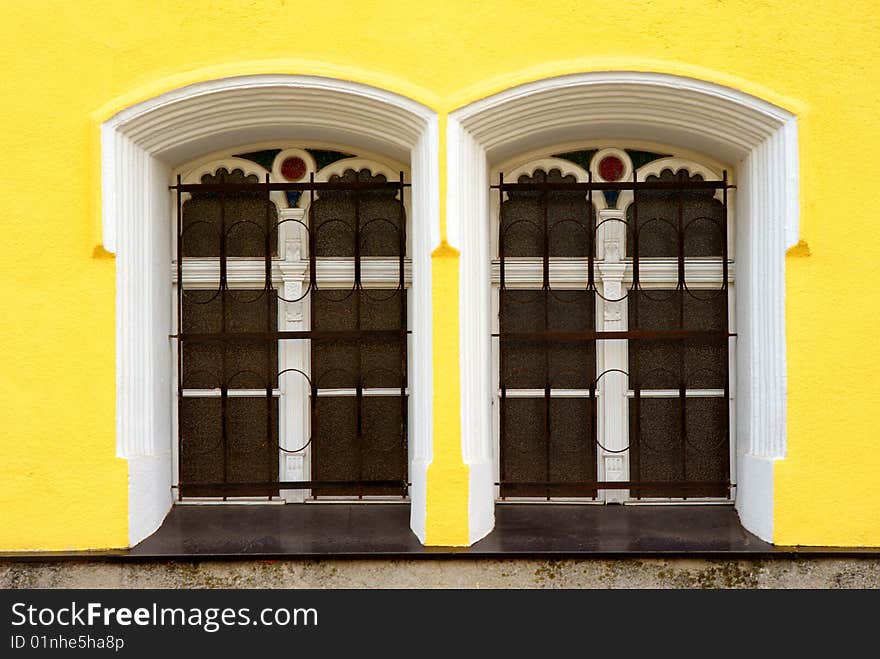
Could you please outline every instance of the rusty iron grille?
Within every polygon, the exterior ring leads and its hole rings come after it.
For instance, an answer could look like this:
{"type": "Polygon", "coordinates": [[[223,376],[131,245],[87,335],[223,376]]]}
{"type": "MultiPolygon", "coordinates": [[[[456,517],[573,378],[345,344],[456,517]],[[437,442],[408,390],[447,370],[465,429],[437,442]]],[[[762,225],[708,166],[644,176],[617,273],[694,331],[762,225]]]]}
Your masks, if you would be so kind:
{"type": "Polygon", "coordinates": [[[600,490],[628,490],[630,499],[728,497],[731,489],[728,352],[731,334],[728,321],[728,179],[705,180],[684,170],[620,182],[581,181],[540,170],[511,184],[501,175],[494,188],[499,193],[498,258],[498,332],[492,334],[498,351],[500,474],[500,497],[597,498],[600,490]],[[598,400],[604,377],[626,377],[628,436],[621,449],[603,445],[598,400]],[[624,224],[625,253],[620,260],[629,273],[618,297],[608,298],[603,291],[597,245],[603,224],[614,221],[624,224]],[[629,323],[622,332],[597,329],[597,302],[625,304],[629,323]],[[597,352],[604,341],[627,341],[627,368],[610,367],[599,373],[597,352]],[[594,199],[610,192],[615,196],[632,193],[632,200],[621,217],[598,221],[594,199]],[[720,261],[721,274],[709,288],[689,285],[687,268],[695,262],[720,261]],[[599,457],[618,455],[628,460],[628,479],[600,479],[599,457]],[[583,268],[577,287],[554,285],[554,267],[567,261],[583,268]],[[670,278],[661,286],[645,284],[644,268],[650,264],[665,262],[670,278]],[[511,275],[528,259],[533,263],[534,280],[525,283],[511,275]],[[698,393],[712,390],[714,398],[698,393]]]}
{"type": "Polygon", "coordinates": [[[176,248],[178,423],[178,497],[279,496],[282,490],[309,490],[312,497],[406,496],[407,490],[407,283],[405,277],[406,219],[403,172],[397,182],[352,169],[325,182],[278,183],[221,169],[196,184],[176,183],[177,217],[176,248]],[[283,480],[280,460],[286,454],[309,455],[309,480],[283,480]],[[272,194],[280,192],[295,200],[307,194],[308,214],[299,220],[279,213],[272,194]],[[285,432],[286,442],[279,441],[280,407],[290,405],[308,417],[308,423],[299,423],[285,432]],[[292,331],[279,328],[279,319],[294,309],[307,316],[307,329],[292,331]],[[303,346],[300,367],[285,367],[280,357],[289,341],[303,346]],[[302,253],[288,259],[281,234],[298,235],[302,253]],[[379,261],[397,272],[378,282],[367,271],[379,261]],[[348,273],[325,284],[320,272],[328,262],[348,273]],[[198,264],[215,274],[193,285],[187,272],[198,264]],[[299,381],[300,398],[283,393],[282,382],[299,381]],[[298,287],[287,288],[288,275],[279,264],[298,271],[298,287]],[[243,285],[234,275],[250,267],[250,279],[243,285]]]}

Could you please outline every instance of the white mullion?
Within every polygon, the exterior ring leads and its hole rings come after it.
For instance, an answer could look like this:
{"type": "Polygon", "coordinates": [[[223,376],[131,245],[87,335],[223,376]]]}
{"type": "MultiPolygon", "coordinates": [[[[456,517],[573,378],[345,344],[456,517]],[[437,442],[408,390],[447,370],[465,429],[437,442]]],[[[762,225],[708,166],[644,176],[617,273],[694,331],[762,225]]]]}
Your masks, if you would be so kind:
{"type": "MultiPolygon", "coordinates": [[[[304,375],[287,369],[296,369],[305,373],[311,372],[308,365],[309,355],[308,342],[301,340],[280,340],[278,344],[279,374],[279,387],[285,392],[286,400],[279,410],[279,442],[282,448],[296,453],[279,452],[279,481],[302,481],[310,479],[310,449],[297,450],[306,445],[311,431],[311,414],[308,400],[310,389],[304,375]]],[[[308,308],[305,282],[309,269],[305,229],[293,222],[285,222],[280,226],[285,227],[283,249],[284,260],[279,263],[280,279],[275,286],[281,289],[283,299],[279,298],[278,311],[278,328],[283,331],[303,331],[309,327],[308,308]]],[[[280,490],[279,495],[286,503],[303,503],[311,493],[303,490],[280,490]]],[[[282,209],[280,216],[283,220],[303,220],[304,209],[282,209]]]]}
{"type": "MultiPolygon", "coordinates": [[[[599,481],[625,481],[629,479],[628,403],[625,396],[628,380],[626,376],[628,356],[628,341],[620,339],[607,339],[596,342],[596,350],[602,354],[602,364],[604,375],[599,383],[599,389],[602,393],[601,418],[602,433],[597,435],[603,448],[597,448],[599,481]]],[[[596,317],[597,330],[606,331],[626,331],[628,324],[627,301],[625,294],[625,279],[633,264],[623,261],[626,240],[624,211],[615,209],[598,210],[598,222],[602,224],[601,235],[596,237],[601,244],[604,260],[596,264],[596,270],[604,299],[599,298],[599,312],[596,317]]],[[[599,496],[607,503],[621,503],[629,498],[629,490],[604,489],[599,496]]]]}

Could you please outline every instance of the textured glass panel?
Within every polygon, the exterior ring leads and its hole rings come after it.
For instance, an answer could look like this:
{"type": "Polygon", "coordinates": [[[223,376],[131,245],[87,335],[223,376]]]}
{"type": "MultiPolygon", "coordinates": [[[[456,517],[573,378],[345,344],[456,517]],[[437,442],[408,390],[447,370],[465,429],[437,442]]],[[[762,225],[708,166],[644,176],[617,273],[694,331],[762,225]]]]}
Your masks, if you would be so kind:
{"type": "MultiPolygon", "coordinates": [[[[682,441],[680,423],[680,399],[641,398],[641,411],[639,417],[641,434],[639,440],[635,436],[636,423],[635,406],[630,400],[630,441],[638,445],[638,470],[631,463],[631,477],[632,481],[664,482],[677,483],[684,479],[684,467],[682,459],[682,441]]],[[[638,493],[642,496],[671,496],[668,489],[638,488],[638,493]]]]}
{"type": "MultiPolygon", "coordinates": [[[[579,483],[596,481],[596,459],[595,446],[592,436],[590,408],[592,403],[589,399],[577,398],[552,398],[550,402],[550,482],[579,483]]],[[[552,487],[552,493],[557,496],[595,496],[595,489],[572,485],[552,487]]]]}
{"type": "MultiPolygon", "coordinates": [[[[361,416],[362,438],[357,440],[357,398],[347,397],[318,397],[313,439],[312,468],[313,479],[327,481],[392,480],[407,481],[407,454],[403,430],[401,398],[363,396],[361,416]]],[[[348,486],[322,486],[314,489],[315,495],[377,495],[382,494],[405,495],[404,488],[380,488],[352,485],[348,486]]]]}
{"type": "MultiPolygon", "coordinates": [[[[666,389],[680,387],[683,367],[686,388],[723,388],[726,375],[726,338],[720,336],[716,339],[660,340],[629,340],[630,373],[634,376],[638,375],[640,386],[645,389],[666,389]]],[[[726,296],[723,292],[700,291],[700,300],[685,292],[668,290],[645,291],[631,291],[628,299],[630,323],[633,329],[657,331],[679,329],[722,332],[727,311],[726,296]]]]}
{"type": "MultiPolygon", "coordinates": [[[[312,380],[321,388],[354,388],[360,383],[366,387],[398,387],[402,385],[404,372],[401,348],[402,339],[398,336],[380,337],[366,335],[360,340],[312,339],[312,380]]],[[[347,297],[344,291],[316,291],[313,296],[312,321],[314,330],[357,330],[359,317],[361,330],[398,330],[401,325],[401,307],[405,296],[392,289],[370,289],[353,292],[347,297]]]]}
{"type": "Polygon", "coordinates": [[[521,290],[508,289],[500,291],[501,316],[500,314],[501,333],[518,332],[539,332],[544,330],[544,292],[540,290],[521,290]]]}
{"type": "MultiPolygon", "coordinates": [[[[277,381],[277,340],[268,339],[185,340],[183,346],[183,388],[218,388],[225,383],[228,388],[248,389],[265,387],[269,377],[273,387],[277,381]]],[[[189,290],[184,291],[182,324],[184,333],[219,333],[224,331],[232,333],[276,331],[277,326],[277,296],[274,291],[244,290],[224,291],[222,296],[215,291],[189,290]]]]}
{"type": "MultiPolygon", "coordinates": [[[[546,352],[542,343],[536,341],[514,340],[505,340],[501,342],[502,360],[502,385],[511,388],[544,388],[546,381],[546,352]]],[[[501,312],[500,323],[502,337],[509,332],[541,332],[544,328],[544,292],[540,290],[501,290],[500,295],[501,312]]]]}
{"type": "MultiPolygon", "coordinates": [[[[545,194],[540,191],[511,191],[503,204],[500,237],[504,242],[504,257],[542,256],[544,241],[545,201],[547,230],[549,239],[548,252],[551,257],[570,257],[587,256],[589,252],[590,220],[591,209],[585,192],[554,190],[545,194]]],[[[538,169],[533,176],[521,176],[517,183],[577,183],[574,176],[562,176],[559,170],[553,169],[548,173],[538,169]]]]}
{"type": "Polygon", "coordinates": [[[357,329],[358,321],[358,309],[360,298],[359,292],[348,289],[318,289],[311,292],[311,326],[314,331],[322,331],[351,330],[357,329]]]}
{"type": "Polygon", "coordinates": [[[362,386],[372,388],[400,388],[404,383],[403,375],[404,367],[402,359],[401,340],[397,338],[378,338],[364,341],[361,350],[362,386]]]}
{"type": "Polygon", "coordinates": [[[501,376],[502,380],[501,386],[513,389],[543,389],[547,382],[547,352],[543,344],[535,341],[509,340],[501,344],[503,366],[501,376]]]}
{"type": "MultiPolygon", "coordinates": [[[[690,398],[686,400],[687,430],[687,447],[686,454],[688,479],[695,481],[727,481],[729,476],[729,454],[727,432],[727,411],[728,401],[723,398],[690,398]]],[[[727,490],[722,487],[709,488],[697,492],[694,496],[724,496],[727,490]]]]}
{"type": "Polygon", "coordinates": [[[227,401],[227,438],[229,449],[228,478],[229,482],[263,482],[276,480],[278,476],[278,401],[274,398],[270,399],[268,406],[265,397],[229,397],[227,401]],[[267,421],[271,424],[268,428],[267,421]]]}
{"type": "MultiPolygon", "coordinates": [[[[313,417],[312,440],[312,479],[322,481],[360,480],[360,447],[357,441],[357,401],[355,397],[318,397],[315,402],[315,413],[313,417]]],[[[315,488],[314,494],[344,494],[357,493],[345,488],[315,488]]]]}
{"type": "Polygon", "coordinates": [[[180,463],[179,470],[181,483],[215,483],[222,482],[224,473],[224,452],[222,437],[221,402],[219,398],[182,398],[179,402],[180,463]]]}
{"type": "Polygon", "coordinates": [[[635,439],[635,405],[630,400],[630,435],[638,449],[638,469],[631,463],[633,481],[669,482],[672,487],[654,487],[638,488],[637,492],[641,497],[662,496],[694,497],[705,496],[725,496],[728,490],[723,486],[697,486],[675,489],[674,483],[726,482],[729,476],[729,460],[726,424],[726,398],[686,398],[685,403],[686,442],[681,439],[681,399],[641,398],[641,442],[635,439]]]}
{"type": "MultiPolygon", "coordinates": [[[[377,190],[323,190],[311,206],[311,222],[316,242],[315,254],[319,257],[353,257],[355,253],[355,229],[360,232],[360,256],[398,256],[400,252],[400,234],[402,227],[403,213],[396,190],[392,189],[377,190]]],[[[331,176],[329,182],[387,182],[383,175],[373,176],[367,169],[357,172],[347,169],[342,176],[331,176]]]]}
{"type": "MultiPolygon", "coordinates": [[[[203,257],[220,256],[222,229],[225,225],[226,239],[226,255],[232,257],[253,257],[264,258],[266,235],[269,231],[271,255],[277,254],[277,233],[273,230],[277,222],[277,210],[274,204],[268,200],[265,192],[229,191],[224,193],[214,192],[195,192],[182,206],[183,250],[184,257],[203,257]]],[[[239,184],[260,182],[255,175],[245,176],[239,168],[230,172],[222,167],[215,174],[203,176],[201,182],[205,184],[231,183],[239,184]]]]}
{"type": "MultiPolygon", "coordinates": [[[[635,204],[627,208],[627,220],[630,226],[637,226],[639,233],[639,257],[678,257],[678,243],[679,217],[684,234],[685,257],[718,256],[722,255],[722,242],[725,229],[725,217],[723,204],[714,197],[714,190],[709,189],[695,190],[639,190],[635,192],[635,204]]],[[[659,177],[650,175],[646,181],[676,181],[680,178],[669,169],[664,169],[659,177]]],[[[627,233],[627,254],[631,256],[634,252],[633,234],[627,233]]],[[[701,175],[695,175],[684,180],[701,181],[701,175]]]]}
{"type": "Polygon", "coordinates": [[[548,306],[548,329],[555,331],[575,332],[580,331],[589,331],[594,328],[595,312],[595,300],[594,293],[580,290],[553,290],[546,293],[548,306]]]}
{"type": "Polygon", "coordinates": [[[588,389],[591,383],[595,378],[595,343],[571,343],[560,343],[552,345],[547,348],[549,368],[549,383],[552,389],[588,389]]]}
{"type": "MultiPolygon", "coordinates": [[[[547,482],[546,441],[544,435],[544,400],[540,398],[507,398],[502,400],[504,423],[501,448],[502,480],[515,483],[547,482]]],[[[501,494],[507,496],[546,494],[546,488],[542,487],[536,492],[534,488],[510,487],[502,487],[501,494]]]]}
{"type": "MultiPolygon", "coordinates": [[[[557,339],[545,344],[536,341],[516,340],[505,340],[502,344],[504,367],[503,371],[504,385],[509,388],[544,388],[547,376],[552,388],[587,388],[595,374],[595,350],[593,342],[557,339]]],[[[538,290],[506,290],[501,292],[502,316],[501,320],[502,336],[508,332],[543,332],[546,318],[547,330],[551,332],[572,332],[591,331],[594,326],[595,307],[594,294],[584,291],[556,290],[549,292],[538,290]]]]}
{"type": "MultiPolygon", "coordinates": [[[[405,481],[407,476],[406,458],[407,453],[403,428],[402,401],[401,397],[386,397],[368,396],[363,398],[363,479],[368,480],[396,480],[405,481]]],[[[375,494],[402,494],[401,488],[373,489],[364,492],[375,494]]]]}

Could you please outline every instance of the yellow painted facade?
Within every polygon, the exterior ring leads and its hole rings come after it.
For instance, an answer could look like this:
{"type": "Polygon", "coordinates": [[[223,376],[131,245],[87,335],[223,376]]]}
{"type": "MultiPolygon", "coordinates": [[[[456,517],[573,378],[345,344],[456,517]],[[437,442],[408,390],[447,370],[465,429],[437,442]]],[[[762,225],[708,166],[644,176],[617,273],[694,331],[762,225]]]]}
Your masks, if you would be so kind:
{"type": "MultiPolygon", "coordinates": [[[[880,443],[878,435],[880,358],[875,339],[880,292],[865,283],[877,280],[880,251],[875,211],[876,154],[880,152],[880,0],[810,3],[794,0],[579,2],[426,0],[416,3],[377,1],[304,4],[282,0],[214,0],[199,4],[170,0],[39,0],[4,6],[0,100],[4,122],[3,157],[7,165],[0,216],[0,344],[5,355],[0,371],[0,551],[112,548],[127,545],[127,462],[115,457],[114,258],[101,249],[98,127],[118,110],[183,85],[219,77],[256,73],[313,74],[370,84],[412,98],[444,116],[462,105],[521,83],[566,73],[607,70],[643,70],[683,75],[734,87],[784,107],[799,116],[801,244],[789,252],[786,264],[788,367],[788,454],[775,468],[775,543],[825,545],[880,545],[880,443]]],[[[443,245],[433,255],[434,460],[428,478],[427,540],[429,544],[467,544],[467,469],[461,459],[458,348],[458,259],[455,250],[443,245]]],[[[445,151],[441,150],[440,177],[441,223],[444,227],[445,151]]]]}

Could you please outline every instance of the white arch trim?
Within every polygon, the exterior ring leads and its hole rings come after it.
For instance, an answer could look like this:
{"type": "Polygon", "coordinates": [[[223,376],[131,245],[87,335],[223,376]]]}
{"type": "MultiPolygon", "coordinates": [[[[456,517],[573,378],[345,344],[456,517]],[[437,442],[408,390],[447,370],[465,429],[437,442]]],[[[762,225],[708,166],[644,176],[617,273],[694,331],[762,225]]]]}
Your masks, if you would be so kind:
{"type": "Polygon", "coordinates": [[[798,153],[796,116],[749,94],[708,82],[664,74],[632,72],[598,72],[550,78],[516,87],[463,107],[451,115],[448,122],[448,237],[461,252],[461,347],[463,456],[470,469],[470,538],[472,543],[487,534],[494,526],[490,373],[489,198],[488,168],[518,154],[561,143],[600,138],[609,140],[647,140],[693,150],[735,167],[738,185],[736,210],[737,282],[737,481],[736,504],[744,526],[766,540],[773,539],[773,461],[785,455],[786,421],[786,393],[784,283],[784,252],[798,241],[798,153]]]}
{"type": "Polygon", "coordinates": [[[432,415],[430,253],[439,242],[438,163],[438,122],[434,111],[396,94],[353,82],[312,76],[282,75],[253,75],[218,79],[179,88],[120,111],[101,125],[103,247],[116,255],[117,455],[129,461],[129,543],[134,545],[158,528],[171,506],[172,346],[170,341],[171,291],[168,275],[172,230],[168,187],[171,169],[207,153],[268,140],[306,140],[347,144],[410,163],[412,175],[412,224],[414,309],[412,347],[415,369],[413,387],[415,417],[410,425],[414,450],[410,458],[412,487],[411,526],[420,539],[425,540],[425,474],[431,458],[432,415]]]}

